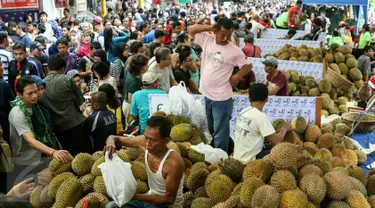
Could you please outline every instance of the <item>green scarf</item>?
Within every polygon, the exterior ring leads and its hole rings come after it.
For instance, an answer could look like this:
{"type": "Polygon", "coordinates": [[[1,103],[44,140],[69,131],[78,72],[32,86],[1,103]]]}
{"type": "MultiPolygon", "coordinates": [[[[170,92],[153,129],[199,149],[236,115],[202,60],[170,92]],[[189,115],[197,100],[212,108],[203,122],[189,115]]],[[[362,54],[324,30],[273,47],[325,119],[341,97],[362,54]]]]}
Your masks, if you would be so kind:
{"type": "Polygon", "coordinates": [[[54,136],[52,132],[48,129],[47,124],[42,113],[42,112],[37,104],[32,105],[32,109],[33,115],[31,115],[31,110],[24,103],[21,98],[17,96],[15,100],[10,102],[12,107],[16,106],[20,107],[20,108],[25,115],[28,124],[34,135],[37,140],[50,147],[54,146],[53,145],[54,136]],[[34,126],[37,127],[38,128],[34,128],[34,126]],[[34,125],[33,124],[32,120],[33,122],[34,120],[34,125]]]}

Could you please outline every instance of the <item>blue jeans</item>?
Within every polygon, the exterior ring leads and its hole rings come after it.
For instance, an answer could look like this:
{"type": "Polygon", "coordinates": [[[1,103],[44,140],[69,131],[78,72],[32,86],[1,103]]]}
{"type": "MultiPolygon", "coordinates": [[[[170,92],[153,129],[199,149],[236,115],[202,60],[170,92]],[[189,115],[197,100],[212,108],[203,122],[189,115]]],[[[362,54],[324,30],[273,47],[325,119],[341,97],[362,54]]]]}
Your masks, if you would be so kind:
{"type": "MultiPolygon", "coordinates": [[[[123,208],[168,208],[168,206],[166,205],[155,205],[147,203],[147,202],[135,200],[130,200],[130,201],[122,206],[120,207],[123,208]]],[[[106,208],[116,208],[118,207],[114,201],[110,202],[106,205],[106,208]]]]}
{"type": "Polygon", "coordinates": [[[205,102],[206,113],[208,125],[209,130],[213,137],[213,144],[215,148],[220,148],[226,152],[228,152],[229,141],[230,129],[230,121],[233,109],[233,102],[232,98],[224,101],[213,101],[206,97],[205,102]]]}

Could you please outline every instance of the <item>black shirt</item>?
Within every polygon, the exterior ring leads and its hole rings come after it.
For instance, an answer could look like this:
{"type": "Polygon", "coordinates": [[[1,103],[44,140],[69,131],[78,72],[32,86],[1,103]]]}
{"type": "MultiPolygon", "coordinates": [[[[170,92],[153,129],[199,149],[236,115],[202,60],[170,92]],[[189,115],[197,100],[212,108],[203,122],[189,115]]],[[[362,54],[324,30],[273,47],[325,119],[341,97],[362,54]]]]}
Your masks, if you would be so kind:
{"type": "Polygon", "coordinates": [[[117,126],[116,125],[116,118],[114,114],[109,110],[105,107],[105,108],[100,109],[93,112],[86,120],[83,127],[84,131],[91,137],[94,147],[94,151],[102,151],[105,145],[107,138],[111,135],[116,135],[117,126]],[[96,123],[95,125],[95,121],[96,119],[96,123]]]}
{"type": "Polygon", "coordinates": [[[189,85],[189,81],[191,77],[188,71],[188,69],[186,72],[179,67],[175,70],[174,71],[174,76],[177,83],[180,83],[182,80],[185,84],[185,86],[188,86],[189,85]]]}
{"type": "Polygon", "coordinates": [[[37,70],[37,69],[34,64],[33,64],[29,62],[28,61],[26,57],[24,60],[20,62],[20,68],[18,71],[17,62],[18,61],[14,60],[10,61],[8,70],[9,70],[8,81],[15,94],[15,85],[14,85],[18,75],[22,76],[21,77],[25,76],[38,75],[37,70]]]}

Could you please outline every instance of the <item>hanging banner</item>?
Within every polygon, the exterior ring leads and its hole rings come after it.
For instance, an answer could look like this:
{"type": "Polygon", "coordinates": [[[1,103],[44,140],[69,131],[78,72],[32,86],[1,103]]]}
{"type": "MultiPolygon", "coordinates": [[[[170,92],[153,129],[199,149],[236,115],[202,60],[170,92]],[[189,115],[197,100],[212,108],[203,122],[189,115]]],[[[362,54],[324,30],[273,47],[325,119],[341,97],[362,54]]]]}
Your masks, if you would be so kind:
{"type": "Polygon", "coordinates": [[[55,8],[67,8],[68,6],[68,0],[55,0],[55,8]]]}
{"type": "Polygon", "coordinates": [[[375,0],[369,0],[368,2],[368,6],[369,24],[375,24],[375,0]]]}
{"type": "Polygon", "coordinates": [[[85,0],[77,0],[76,3],[76,11],[79,12],[85,12],[87,9],[87,1],[85,0]]]}
{"type": "Polygon", "coordinates": [[[1,0],[0,5],[0,9],[4,9],[2,10],[9,9],[16,9],[33,8],[39,8],[38,0],[1,0]]]}

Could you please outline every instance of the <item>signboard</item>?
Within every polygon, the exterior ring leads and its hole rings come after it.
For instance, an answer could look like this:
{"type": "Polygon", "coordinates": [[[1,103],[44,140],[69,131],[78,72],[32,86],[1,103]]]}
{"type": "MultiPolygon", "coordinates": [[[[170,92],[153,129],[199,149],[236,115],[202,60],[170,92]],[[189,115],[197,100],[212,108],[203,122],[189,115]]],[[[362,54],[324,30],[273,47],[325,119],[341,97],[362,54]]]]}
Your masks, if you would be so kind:
{"type": "MultiPolygon", "coordinates": [[[[284,119],[290,121],[294,118],[298,116],[302,116],[312,124],[316,123],[316,124],[320,125],[320,104],[317,104],[318,99],[315,97],[301,97],[279,96],[269,96],[268,101],[264,107],[263,111],[272,121],[278,119],[284,119]]],[[[232,118],[230,121],[230,135],[233,137],[236,125],[237,118],[240,112],[251,105],[246,95],[234,95],[233,98],[233,105],[232,118]]],[[[160,109],[169,102],[168,95],[164,94],[163,95],[156,94],[152,95],[149,95],[149,102],[150,114],[152,114],[160,109]]],[[[204,99],[204,95],[193,95],[194,99],[199,99],[204,107],[205,104],[204,99]]]]}
{"type": "MultiPolygon", "coordinates": [[[[279,62],[278,69],[282,71],[295,70],[297,71],[299,75],[307,76],[311,76],[314,77],[318,84],[323,78],[323,63],[301,62],[296,61],[292,61],[278,60],[279,62]]],[[[264,66],[261,62],[262,58],[250,58],[251,61],[253,65],[253,70],[255,74],[256,78],[256,82],[261,83],[263,83],[266,79],[267,74],[264,70],[264,66]]]]}
{"type": "Polygon", "coordinates": [[[12,10],[16,9],[33,8],[39,8],[38,0],[1,0],[0,5],[0,9],[12,9],[12,10]]]}
{"type": "Polygon", "coordinates": [[[76,11],[79,12],[85,12],[87,9],[87,1],[85,0],[77,0],[76,3],[76,11]]]}
{"type": "MultiPolygon", "coordinates": [[[[287,29],[266,29],[261,32],[261,38],[259,39],[277,39],[281,37],[283,37],[287,35],[288,31],[287,29]]],[[[305,35],[306,35],[306,31],[302,30],[298,30],[295,32],[297,32],[294,37],[294,39],[302,37],[305,35]]],[[[319,42],[320,41],[325,42],[326,34],[323,32],[322,31],[319,35],[319,36],[317,41],[319,42]]]]}
{"type": "Polygon", "coordinates": [[[68,6],[68,0],[55,0],[55,8],[67,8],[68,6]]]}

